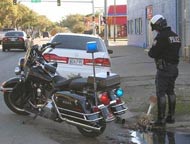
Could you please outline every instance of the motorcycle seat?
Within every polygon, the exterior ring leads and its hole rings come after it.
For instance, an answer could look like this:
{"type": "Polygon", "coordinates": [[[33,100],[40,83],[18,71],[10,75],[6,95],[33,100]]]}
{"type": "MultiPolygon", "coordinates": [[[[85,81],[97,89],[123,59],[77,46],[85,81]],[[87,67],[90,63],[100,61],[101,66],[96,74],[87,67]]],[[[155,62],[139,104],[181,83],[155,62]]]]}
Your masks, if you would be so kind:
{"type": "Polygon", "coordinates": [[[70,83],[69,88],[72,90],[82,90],[87,84],[87,78],[77,78],[79,79],[72,80],[70,83]]]}
{"type": "Polygon", "coordinates": [[[67,90],[68,89],[70,84],[73,80],[81,78],[82,77],[75,77],[68,79],[58,75],[56,77],[55,75],[53,82],[54,80],[54,87],[57,88],[58,88],[62,90],[67,90]]]}

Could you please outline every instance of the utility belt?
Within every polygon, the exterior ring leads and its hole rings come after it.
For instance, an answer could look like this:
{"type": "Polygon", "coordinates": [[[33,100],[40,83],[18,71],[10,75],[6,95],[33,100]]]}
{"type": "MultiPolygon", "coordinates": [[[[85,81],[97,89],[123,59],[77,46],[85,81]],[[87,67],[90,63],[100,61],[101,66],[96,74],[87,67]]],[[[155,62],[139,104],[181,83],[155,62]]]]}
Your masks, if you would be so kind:
{"type": "Polygon", "coordinates": [[[174,66],[177,65],[176,66],[179,64],[175,63],[176,64],[172,63],[167,62],[163,59],[157,59],[156,61],[156,65],[157,69],[161,70],[165,70],[166,67],[170,66],[174,66]]]}

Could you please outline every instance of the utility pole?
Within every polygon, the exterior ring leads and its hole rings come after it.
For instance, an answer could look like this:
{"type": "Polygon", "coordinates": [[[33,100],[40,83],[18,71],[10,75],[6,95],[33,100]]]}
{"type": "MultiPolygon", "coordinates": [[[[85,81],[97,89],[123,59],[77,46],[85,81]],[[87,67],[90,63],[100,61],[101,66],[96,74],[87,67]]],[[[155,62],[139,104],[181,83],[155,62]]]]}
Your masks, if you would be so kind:
{"type": "Polygon", "coordinates": [[[97,34],[96,33],[95,24],[95,15],[94,4],[94,0],[92,0],[92,15],[93,29],[93,35],[97,34]]]}
{"type": "MultiPolygon", "coordinates": [[[[186,38],[187,36],[186,40],[187,38],[187,44],[189,47],[190,49],[190,40],[189,42],[190,38],[190,1],[188,0],[186,0],[186,35],[187,33],[186,38]]],[[[189,57],[190,57],[190,56],[189,55],[189,57]]]]}
{"type": "Polygon", "coordinates": [[[106,21],[104,25],[104,41],[106,46],[108,46],[108,34],[107,30],[108,32],[107,25],[107,0],[104,0],[104,16],[106,21]]]}
{"type": "Polygon", "coordinates": [[[182,46],[182,55],[185,56],[186,55],[185,52],[186,41],[185,34],[185,25],[186,27],[185,22],[186,24],[185,15],[186,10],[185,7],[185,1],[183,0],[181,0],[181,32],[182,44],[181,48],[182,46]]]}
{"type": "Polygon", "coordinates": [[[114,0],[114,43],[116,40],[116,0],[114,0]]]}

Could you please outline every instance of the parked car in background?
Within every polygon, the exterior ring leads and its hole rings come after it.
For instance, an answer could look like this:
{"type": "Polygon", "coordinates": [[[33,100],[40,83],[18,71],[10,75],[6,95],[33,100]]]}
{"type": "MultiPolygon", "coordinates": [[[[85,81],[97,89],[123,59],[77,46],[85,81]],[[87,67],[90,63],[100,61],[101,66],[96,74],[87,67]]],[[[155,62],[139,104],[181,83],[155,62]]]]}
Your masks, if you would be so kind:
{"type": "MultiPolygon", "coordinates": [[[[58,67],[57,69],[60,74],[61,75],[65,77],[72,77],[78,75],[82,76],[83,77],[88,77],[88,76],[93,74],[93,68],[92,66],[93,62],[92,58],[92,54],[86,52],[86,46],[87,42],[94,41],[96,41],[98,50],[98,52],[94,53],[95,63],[96,69],[96,73],[107,72],[111,72],[111,62],[109,54],[107,49],[102,39],[98,36],[84,34],[66,33],[58,33],[49,41],[52,42],[57,42],[61,45],[57,45],[50,53],[45,53],[44,56],[46,60],[51,61],[57,61],[58,63],[58,67]]],[[[111,52],[113,51],[108,51],[111,52]]]]}
{"type": "Polygon", "coordinates": [[[6,32],[11,31],[17,30],[14,28],[5,28],[1,30],[0,33],[0,43],[1,43],[4,36],[6,32]]]}
{"type": "Polygon", "coordinates": [[[23,49],[25,52],[29,45],[30,40],[29,42],[29,37],[27,35],[24,31],[8,31],[7,33],[6,31],[4,38],[3,36],[2,45],[2,51],[6,51],[7,50],[9,51],[11,49],[23,49]]]}

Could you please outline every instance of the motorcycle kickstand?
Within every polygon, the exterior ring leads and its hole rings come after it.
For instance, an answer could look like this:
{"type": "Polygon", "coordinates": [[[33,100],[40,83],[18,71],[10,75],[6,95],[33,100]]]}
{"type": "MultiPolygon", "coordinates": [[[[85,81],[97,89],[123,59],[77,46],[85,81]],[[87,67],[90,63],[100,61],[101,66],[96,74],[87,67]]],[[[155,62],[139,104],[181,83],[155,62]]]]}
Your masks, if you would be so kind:
{"type": "Polygon", "coordinates": [[[22,124],[26,124],[28,122],[35,120],[38,116],[40,112],[39,110],[38,114],[37,112],[32,119],[29,119],[25,121],[22,121],[22,124]]]}
{"type": "Polygon", "coordinates": [[[38,116],[40,114],[35,114],[33,118],[34,121],[38,116]]]}
{"type": "Polygon", "coordinates": [[[34,118],[33,116],[32,119],[24,120],[23,119],[22,124],[25,124],[35,120],[37,118],[38,114],[35,114],[34,118]]]}

